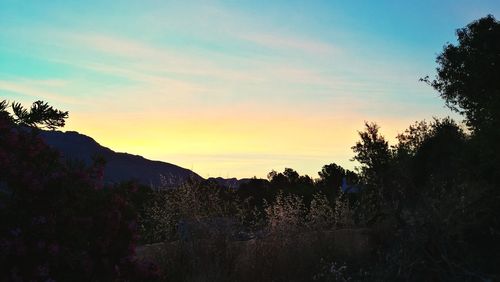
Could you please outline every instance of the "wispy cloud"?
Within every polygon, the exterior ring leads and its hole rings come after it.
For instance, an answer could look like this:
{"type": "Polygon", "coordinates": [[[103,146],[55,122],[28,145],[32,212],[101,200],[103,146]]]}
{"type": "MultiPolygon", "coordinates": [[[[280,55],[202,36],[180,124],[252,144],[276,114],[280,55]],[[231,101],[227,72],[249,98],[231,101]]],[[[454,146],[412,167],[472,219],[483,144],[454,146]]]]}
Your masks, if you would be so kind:
{"type": "MultiPolygon", "coordinates": [[[[372,65],[350,67],[348,62],[353,55],[333,45],[313,40],[305,41],[298,37],[255,33],[249,36],[245,35],[240,40],[253,41],[277,50],[288,49],[305,53],[303,60],[297,60],[297,55],[281,52],[273,59],[256,53],[252,56],[237,56],[223,52],[215,53],[192,53],[153,42],[96,32],[69,32],[48,29],[39,31],[38,42],[50,42],[51,49],[39,54],[40,58],[58,64],[63,64],[93,73],[102,81],[99,87],[93,80],[87,81],[86,76],[80,76],[77,84],[67,85],[58,91],[68,97],[80,91],[85,91],[99,101],[103,108],[115,102],[117,97],[121,98],[123,108],[132,106],[139,110],[145,107],[151,110],[155,106],[146,101],[156,100],[158,105],[163,106],[170,103],[171,110],[180,111],[185,107],[210,108],[214,110],[224,110],[229,104],[233,109],[239,102],[247,105],[245,110],[262,108],[262,104],[269,104],[273,107],[280,105],[295,110],[299,107],[309,110],[313,107],[315,112],[332,112],[339,113],[360,112],[399,103],[398,101],[388,101],[383,98],[392,89],[405,87],[394,84],[395,70],[390,70],[390,65],[372,65]],[[322,59],[326,54],[336,59],[318,66],[309,62],[322,59]],[[106,78],[119,77],[128,83],[123,84],[106,78]]],[[[187,113],[197,110],[184,108],[187,113]]],[[[232,34],[237,40],[239,35],[232,34]]],[[[18,91],[26,90],[18,87],[18,91]]]]}
{"type": "Polygon", "coordinates": [[[56,101],[68,104],[80,104],[83,102],[79,99],[73,98],[63,94],[64,91],[61,89],[69,82],[62,80],[51,80],[53,79],[45,80],[23,79],[15,79],[11,80],[0,80],[0,90],[17,93],[18,95],[25,96],[38,100],[38,99],[45,100],[56,101]]]}
{"type": "Polygon", "coordinates": [[[244,34],[237,36],[241,39],[267,48],[274,49],[281,52],[292,51],[300,51],[312,55],[323,56],[327,55],[329,56],[341,54],[341,49],[331,44],[326,43],[311,39],[294,37],[289,37],[278,34],[262,33],[252,33],[248,34],[244,34]]]}

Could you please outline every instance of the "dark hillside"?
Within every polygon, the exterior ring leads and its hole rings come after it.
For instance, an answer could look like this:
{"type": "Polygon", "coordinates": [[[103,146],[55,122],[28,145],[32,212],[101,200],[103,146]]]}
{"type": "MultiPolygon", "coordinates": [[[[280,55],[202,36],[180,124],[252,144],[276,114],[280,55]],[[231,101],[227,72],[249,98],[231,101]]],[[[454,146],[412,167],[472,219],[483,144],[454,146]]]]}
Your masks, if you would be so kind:
{"type": "Polygon", "coordinates": [[[176,185],[190,178],[201,180],[200,176],[190,170],[165,162],[149,160],[141,156],[124,153],[119,153],[102,146],[90,137],[73,131],[62,132],[60,131],[42,131],[41,135],[48,145],[60,151],[66,159],[76,160],[80,160],[89,165],[95,156],[99,156],[104,158],[106,162],[104,173],[104,182],[117,183],[129,180],[135,180],[142,184],[156,187],[161,184],[161,176],[164,176],[166,181],[170,184],[176,185]]]}

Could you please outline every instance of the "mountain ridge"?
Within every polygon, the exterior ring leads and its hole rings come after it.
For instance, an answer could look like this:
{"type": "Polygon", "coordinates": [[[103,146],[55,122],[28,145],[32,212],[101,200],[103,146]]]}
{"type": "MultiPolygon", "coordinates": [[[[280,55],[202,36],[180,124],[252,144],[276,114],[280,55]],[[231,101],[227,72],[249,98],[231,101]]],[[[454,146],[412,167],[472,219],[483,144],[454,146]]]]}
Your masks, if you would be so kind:
{"type": "Polygon", "coordinates": [[[92,163],[94,157],[99,156],[104,158],[106,162],[104,169],[104,181],[107,183],[118,183],[124,181],[134,180],[141,184],[154,188],[166,186],[176,186],[190,179],[197,180],[204,180],[201,176],[190,170],[167,162],[147,159],[142,156],[123,152],[117,152],[107,147],[101,145],[91,137],[75,131],[40,131],[41,138],[51,147],[59,151],[66,160],[79,160],[88,165],[92,163]]]}

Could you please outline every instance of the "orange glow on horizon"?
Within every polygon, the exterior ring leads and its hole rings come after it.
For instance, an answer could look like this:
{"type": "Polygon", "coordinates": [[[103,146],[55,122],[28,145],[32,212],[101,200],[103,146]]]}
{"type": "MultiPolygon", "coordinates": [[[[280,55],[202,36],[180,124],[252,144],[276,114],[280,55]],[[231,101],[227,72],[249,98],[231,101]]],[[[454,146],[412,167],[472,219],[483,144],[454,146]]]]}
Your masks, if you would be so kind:
{"type": "MultiPolygon", "coordinates": [[[[140,115],[134,114],[111,114],[106,121],[89,115],[76,114],[71,117],[65,130],[74,130],[92,137],[99,143],[115,151],[141,155],[150,159],[168,162],[193,170],[204,177],[212,176],[233,177],[264,177],[272,169],[281,170],[285,167],[292,167],[302,174],[307,174],[315,177],[323,165],[335,162],[351,170],[356,163],[350,161],[352,154],[349,149],[358,139],[357,131],[363,129],[363,119],[358,117],[342,118],[327,118],[319,116],[304,119],[299,116],[254,116],[242,115],[233,117],[220,115],[195,118],[160,118],[159,114],[140,115]]],[[[388,119],[378,121],[383,135],[390,141],[410,124],[412,120],[393,120],[388,119]]]]}

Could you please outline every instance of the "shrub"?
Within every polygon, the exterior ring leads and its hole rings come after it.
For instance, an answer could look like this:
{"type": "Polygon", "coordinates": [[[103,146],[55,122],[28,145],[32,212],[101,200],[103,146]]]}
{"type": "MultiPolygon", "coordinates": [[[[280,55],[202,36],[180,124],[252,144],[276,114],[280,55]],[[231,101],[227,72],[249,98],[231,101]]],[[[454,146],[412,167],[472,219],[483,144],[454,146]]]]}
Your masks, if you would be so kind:
{"type": "Polygon", "coordinates": [[[335,223],[334,211],[331,205],[326,196],[320,193],[318,193],[313,195],[313,198],[310,204],[310,207],[307,216],[307,223],[310,229],[315,230],[323,230],[332,228],[335,223]]]}
{"type": "Polygon", "coordinates": [[[268,227],[271,233],[280,234],[296,233],[305,227],[306,208],[301,197],[293,194],[284,194],[283,192],[279,192],[276,197],[273,203],[264,205],[268,223],[268,227]]]}
{"type": "MultiPolygon", "coordinates": [[[[3,107],[0,117],[0,214],[0,280],[26,281],[39,280],[82,281],[99,280],[140,279],[151,272],[148,265],[139,265],[134,259],[135,245],[137,238],[136,210],[130,200],[138,188],[132,184],[125,184],[115,188],[102,185],[102,173],[103,163],[98,162],[90,167],[62,162],[58,153],[47,146],[38,135],[36,128],[18,126],[3,107]]],[[[58,124],[45,120],[50,126],[58,124]]]]}

